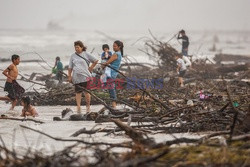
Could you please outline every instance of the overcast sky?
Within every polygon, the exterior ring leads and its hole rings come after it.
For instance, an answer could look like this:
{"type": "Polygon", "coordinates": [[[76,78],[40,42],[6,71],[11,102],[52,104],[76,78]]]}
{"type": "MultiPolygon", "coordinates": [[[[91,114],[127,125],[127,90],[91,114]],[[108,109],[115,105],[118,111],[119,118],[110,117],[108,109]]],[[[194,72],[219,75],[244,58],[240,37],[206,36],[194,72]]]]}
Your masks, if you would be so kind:
{"type": "Polygon", "coordinates": [[[171,31],[182,28],[192,30],[250,30],[250,0],[0,0],[0,29],[46,29],[49,21],[53,21],[66,29],[80,29],[84,30],[117,31],[122,30],[131,31],[144,31],[149,28],[154,31],[171,31]]]}

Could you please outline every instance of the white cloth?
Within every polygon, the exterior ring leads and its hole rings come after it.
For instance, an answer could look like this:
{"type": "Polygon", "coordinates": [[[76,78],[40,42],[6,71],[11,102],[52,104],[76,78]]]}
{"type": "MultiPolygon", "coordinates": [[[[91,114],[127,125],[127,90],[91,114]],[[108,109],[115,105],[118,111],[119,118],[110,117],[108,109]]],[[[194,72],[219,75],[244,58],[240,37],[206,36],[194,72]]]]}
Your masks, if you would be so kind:
{"type": "Polygon", "coordinates": [[[107,67],[106,66],[105,71],[106,76],[110,78],[111,76],[111,68],[107,67]]]}
{"type": "Polygon", "coordinates": [[[110,79],[111,75],[111,70],[108,66],[107,68],[106,66],[104,74],[102,74],[100,78],[102,83],[106,83],[107,81],[108,76],[110,79]]]}
{"type": "Polygon", "coordinates": [[[186,65],[183,59],[179,58],[177,60],[177,65],[180,65],[180,71],[185,71],[187,69],[186,66],[186,65]]]}
{"type": "Polygon", "coordinates": [[[186,66],[191,66],[191,62],[187,56],[183,56],[182,58],[184,61],[186,66]]]}

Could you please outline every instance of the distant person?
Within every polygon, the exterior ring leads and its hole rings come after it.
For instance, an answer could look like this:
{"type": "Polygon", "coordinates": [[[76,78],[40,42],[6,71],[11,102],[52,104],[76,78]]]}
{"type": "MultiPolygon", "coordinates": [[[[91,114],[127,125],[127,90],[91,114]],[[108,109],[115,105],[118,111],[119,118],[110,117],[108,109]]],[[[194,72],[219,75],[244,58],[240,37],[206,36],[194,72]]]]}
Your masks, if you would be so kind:
{"type": "Polygon", "coordinates": [[[53,68],[53,70],[55,70],[57,81],[58,79],[59,83],[62,83],[63,73],[63,65],[60,60],[60,57],[56,57],[55,64],[53,68]]]}
{"type": "MultiPolygon", "coordinates": [[[[101,62],[102,64],[107,62],[110,58],[112,56],[112,52],[109,51],[109,49],[110,49],[108,44],[105,44],[102,46],[103,52],[101,55],[101,62]]],[[[105,67],[102,71],[101,79],[102,83],[106,83],[107,81],[107,77],[111,77],[111,69],[109,67],[105,67]]]]}
{"type": "Polygon", "coordinates": [[[24,117],[28,116],[37,117],[38,115],[38,114],[35,108],[31,105],[31,101],[29,97],[30,96],[25,96],[27,97],[23,97],[21,100],[21,104],[23,107],[21,116],[24,117]]]}
{"type": "Polygon", "coordinates": [[[77,110],[78,113],[81,113],[81,104],[82,92],[84,92],[86,104],[86,110],[88,114],[90,111],[90,106],[91,96],[88,92],[84,91],[84,87],[86,89],[90,76],[91,78],[91,73],[98,62],[98,61],[95,57],[90,54],[86,52],[86,48],[81,41],[75,41],[74,44],[75,50],[76,52],[72,54],[69,63],[68,74],[68,78],[69,82],[74,84],[76,96],[77,110]],[[92,63],[90,67],[89,66],[90,63],[92,63]]]}
{"type": "Polygon", "coordinates": [[[189,43],[189,39],[184,30],[180,30],[182,31],[179,31],[177,39],[182,39],[182,51],[183,59],[185,62],[186,66],[190,66],[191,68],[191,62],[188,57],[188,51],[189,43]]]}
{"type": "Polygon", "coordinates": [[[116,100],[117,100],[115,84],[115,80],[118,74],[118,71],[120,67],[122,58],[123,56],[123,48],[124,46],[122,42],[118,40],[113,43],[113,48],[114,52],[113,54],[108,61],[104,63],[103,67],[104,69],[106,65],[110,65],[111,67],[111,77],[107,77],[107,83],[110,96],[110,97],[112,100],[112,106],[115,110],[116,106],[116,100]]]}
{"type": "Polygon", "coordinates": [[[0,97],[0,100],[11,101],[12,106],[11,106],[10,110],[14,110],[14,108],[16,105],[18,99],[20,99],[25,91],[24,88],[19,85],[16,80],[18,75],[18,73],[17,64],[18,66],[20,62],[20,58],[19,55],[15,55],[15,54],[11,56],[12,63],[8,68],[3,71],[3,73],[7,78],[4,89],[8,94],[6,97],[0,97]]]}
{"type": "Polygon", "coordinates": [[[184,87],[184,83],[183,78],[186,72],[186,65],[183,60],[182,57],[184,56],[180,55],[176,55],[175,58],[177,62],[177,68],[178,78],[180,86],[180,87],[184,87]]]}

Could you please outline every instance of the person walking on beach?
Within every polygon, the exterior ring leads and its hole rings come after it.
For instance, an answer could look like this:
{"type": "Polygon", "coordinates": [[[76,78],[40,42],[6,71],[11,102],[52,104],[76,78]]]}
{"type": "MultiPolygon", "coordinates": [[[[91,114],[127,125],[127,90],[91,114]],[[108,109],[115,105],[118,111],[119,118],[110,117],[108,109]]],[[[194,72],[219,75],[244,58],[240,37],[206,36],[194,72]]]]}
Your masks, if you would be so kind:
{"type": "Polygon", "coordinates": [[[113,48],[114,52],[113,54],[107,62],[103,63],[103,68],[105,68],[105,66],[110,65],[111,69],[111,76],[109,77],[107,77],[107,83],[109,91],[110,97],[112,100],[112,107],[115,108],[116,108],[116,101],[117,97],[116,95],[115,80],[118,74],[117,70],[119,70],[121,63],[121,62],[123,55],[123,48],[124,46],[122,42],[118,40],[113,43],[113,48]]]}
{"type": "Polygon", "coordinates": [[[81,104],[82,92],[84,92],[86,105],[86,112],[89,113],[90,111],[90,106],[91,96],[88,92],[84,91],[84,88],[87,88],[87,85],[94,67],[95,67],[98,61],[95,57],[90,54],[86,52],[86,48],[82,42],[83,41],[76,41],[75,43],[74,41],[75,52],[76,53],[72,54],[69,62],[68,75],[68,80],[69,82],[74,84],[76,96],[77,110],[78,113],[81,113],[81,104]],[[89,66],[90,63],[92,63],[90,67],[89,66]]]}
{"type": "Polygon", "coordinates": [[[60,60],[60,57],[56,57],[55,65],[54,65],[53,69],[56,69],[56,77],[60,84],[61,82],[62,84],[63,70],[63,65],[60,60]]]}
{"type": "Polygon", "coordinates": [[[188,51],[189,43],[189,39],[184,30],[180,30],[182,31],[179,31],[177,38],[178,39],[182,39],[182,50],[183,60],[185,61],[186,65],[186,66],[190,66],[191,68],[191,62],[188,57],[188,51]]]}
{"type": "Polygon", "coordinates": [[[11,106],[10,110],[14,110],[14,108],[16,105],[18,99],[20,99],[25,91],[24,88],[19,85],[16,80],[18,75],[18,72],[17,65],[19,65],[20,61],[20,56],[15,54],[11,56],[12,63],[8,68],[3,71],[3,73],[7,78],[4,89],[8,94],[8,95],[4,97],[0,97],[0,100],[9,101],[11,101],[12,106],[11,106]]]}
{"type": "Polygon", "coordinates": [[[177,68],[178,78],[180,86],[180,87],[184,87],[184,83],[183,78],[186,72],[186,65],[183,60],[182,57],[184,56],[180,55],[176,55],[175,58],[177,62],[177,68]]]}

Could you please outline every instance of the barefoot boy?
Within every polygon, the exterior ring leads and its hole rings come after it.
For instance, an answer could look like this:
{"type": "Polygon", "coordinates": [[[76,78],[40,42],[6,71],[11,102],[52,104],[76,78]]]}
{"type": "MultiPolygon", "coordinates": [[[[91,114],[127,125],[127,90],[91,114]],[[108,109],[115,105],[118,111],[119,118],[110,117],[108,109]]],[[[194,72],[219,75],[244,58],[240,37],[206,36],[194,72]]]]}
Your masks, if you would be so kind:
{"type": "Polygon", "coordinates": [[[11,101],[12,105],[10,109],[11,110],[13,110],[16,105],[18,99],[20,99],[22,95],[25,91],[16,81],[18,74],[17,64],[18,66],[20,62],[20,57],[17,55],[12,55],[12,63],[8,68],[3,71],[3,73],[7,78],[4,89],[4,91],[8,92],[8,95],[4,97],[0,97],[0,100],[11,101]]]}

